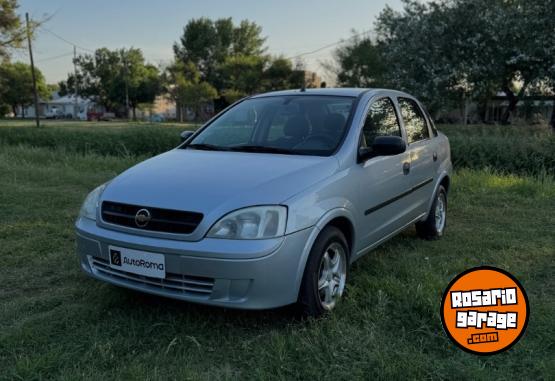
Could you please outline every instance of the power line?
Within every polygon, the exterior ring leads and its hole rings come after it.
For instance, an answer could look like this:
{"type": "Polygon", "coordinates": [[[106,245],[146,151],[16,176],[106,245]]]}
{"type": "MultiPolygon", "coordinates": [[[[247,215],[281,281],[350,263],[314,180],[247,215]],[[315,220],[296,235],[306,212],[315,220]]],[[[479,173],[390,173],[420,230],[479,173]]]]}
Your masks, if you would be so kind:
{"type": "Polygon", "coordinates": [[[39,28],[49,33],[60,40],[72,46],[74,46],[80,49],[81,50],[86,51],[91,53],[95,53],[95,51],[91,49],[83,47],[75,43],[70,41],[54,32],[53,31],[42,26],[39,26],[39,28]]]}
{"type": "Polygon", "coordinates": [[[65,57],[72,55],[73,55],[73,52],[69,52],[69,53],[62,54],[45,58],[44,59],[40,59],[36,62],[43,62],[57,59],[65,57]]]}
{"type": "Polygon", "coordinates": [[[353,35],[347,39],[345,40],[340,40],[333,43],[328,44],[314,50],[298,54],[294,56],[287,58],[290,60],[296,59],[302,57],[302,56],[311,55],[330,48],[337,45],[344,43],[352,39],[360,36],[367,33],[371,32],[371,30],[367,30],[362,32],[353,35]]]}

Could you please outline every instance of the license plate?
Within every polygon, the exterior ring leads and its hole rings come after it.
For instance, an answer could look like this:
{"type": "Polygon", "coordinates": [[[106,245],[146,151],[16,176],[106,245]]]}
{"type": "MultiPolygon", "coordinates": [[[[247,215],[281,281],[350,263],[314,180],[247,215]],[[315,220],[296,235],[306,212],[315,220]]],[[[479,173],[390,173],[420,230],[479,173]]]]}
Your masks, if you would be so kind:
{"type": "Polygon", "coordinates": [[[163,279],[165,276],[165,259],[164,255],[160,254],[135,250],[126,248],[122,248],[109,245],[110,267],[123,271],[150,277],[163,279]]]}

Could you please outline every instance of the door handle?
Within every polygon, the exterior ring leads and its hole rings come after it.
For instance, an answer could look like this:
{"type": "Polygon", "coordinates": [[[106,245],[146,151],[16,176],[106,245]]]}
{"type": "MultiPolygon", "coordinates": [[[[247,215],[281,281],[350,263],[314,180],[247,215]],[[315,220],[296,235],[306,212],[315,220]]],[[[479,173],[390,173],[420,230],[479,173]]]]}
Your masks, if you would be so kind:
{"type": "Polygon", "coordinates": [[[403,165],[403,173],[404,175],[408,175],[410,171],[410,162],[404,162],[403,165]]]}
{"type": "Polygon", "coordinates": [[[433,160],[434,162],[437,161],[438,155],[437,157],[437,152],[434,152],[433,155],[433,160]]]}

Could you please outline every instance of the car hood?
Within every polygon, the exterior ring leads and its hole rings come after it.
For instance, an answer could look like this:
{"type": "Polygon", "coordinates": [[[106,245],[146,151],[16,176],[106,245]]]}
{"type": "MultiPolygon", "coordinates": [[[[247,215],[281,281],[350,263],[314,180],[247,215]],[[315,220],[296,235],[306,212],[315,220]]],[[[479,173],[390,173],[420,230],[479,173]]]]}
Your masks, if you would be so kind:
{"type": "Polygon", "coordinates": [[[218,151],[207,151],[187,149],[175,149],[145,161],[129,169],[111,181],[100,199],[143,206],[198,212],[205,214],[201,225],[210,224],[204,230],[208,229],[216,220],[232,210],[253,205],[278,204],[316,183],[332,175],[338,168],[337,160],[333,157],[326,157],[218,151]]]}

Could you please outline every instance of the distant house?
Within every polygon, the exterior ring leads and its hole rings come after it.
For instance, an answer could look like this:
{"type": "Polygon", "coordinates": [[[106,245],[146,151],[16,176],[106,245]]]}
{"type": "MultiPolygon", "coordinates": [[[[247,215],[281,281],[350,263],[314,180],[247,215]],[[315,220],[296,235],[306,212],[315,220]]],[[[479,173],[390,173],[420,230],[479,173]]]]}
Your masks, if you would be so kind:
{"type": "MultiPolygon", "coordinates": [[[[468,123],[478,123],[482,122],[491,123],[499,123],[502,119],[504,113],[509,105],[509,100],[507,96],[504,92],[499,92],[489,99],[484,109],[480,110],[477,102],[468,102],[466,105],[462,104],[460,108],[454,108],[445,112],[440,113],[436,119],[442,122],[451,123],[465,121],[463,116],[466,112],[468,123]]],[[[550,120],[555,102],[552,96],[546,96],[526,95],[519,100],[516,106],[516,110],[512,113],[512,118],[516,119],[525,120],[530,123],[545,123],[550,120]]]]}
{"type": "MultiPolygon", "coordinates": [[[[39,117],[44,118],[53,118],[60,119],[65,118],[72,119],[87,120],[87,115],[92,112],[105,112],[104,108],[92,100],[87,98],[71,95],[60,96],[57,92],[53,92],[50,100],[39,99],[39,117]]],[[[35,118],[35,106],[33,105],[22,108],[20,106],[17,111],[17,117],[35,118]]]]}
{"type": "MultiPolygon", "coordinates": [[[[552,96],[524,96],[517,104],[517,108],[514,114],[514,117],[522,119],[533,120],[537,122],[542,121],[549,121],[555,103],[552,96]]],[[[508,98],[504,92],[500,92],[489,101],[485,117],[486,121],[495,122],[500,121],[503,114],[509,104],[508,98]]]]}
{"type": "Polygon", "coordinates": [[[149,105],[149,107],[143,108],[139,107],[136,111],[136,115],[138,119],[158,121],[163,120],[176,120],[176,105],[174,101],[170,99],[169,95],[157,95],[152,105],[149,105]]]}
{"type": "Polygon", "coordinates": [[[201,106],[197,111],[199,115],[190,107],[185,106],[181,107],[167,94],[157,95],[153,103],[153,104],[143,108],[137,108],[136,115],[138,119],[154,121],[176,120],[181,121],[192,121],[200,119],[207,119],[213,115],[214,115],[214,103],[210,101],[201,106]]]}
{"type": "Polygon", "coordinates": [[[317,88],[321,87],[322,81],[321,77],[315,72],[306,70],[304,72],[304,76],[305,86],[308,88],[317,88]]]}

